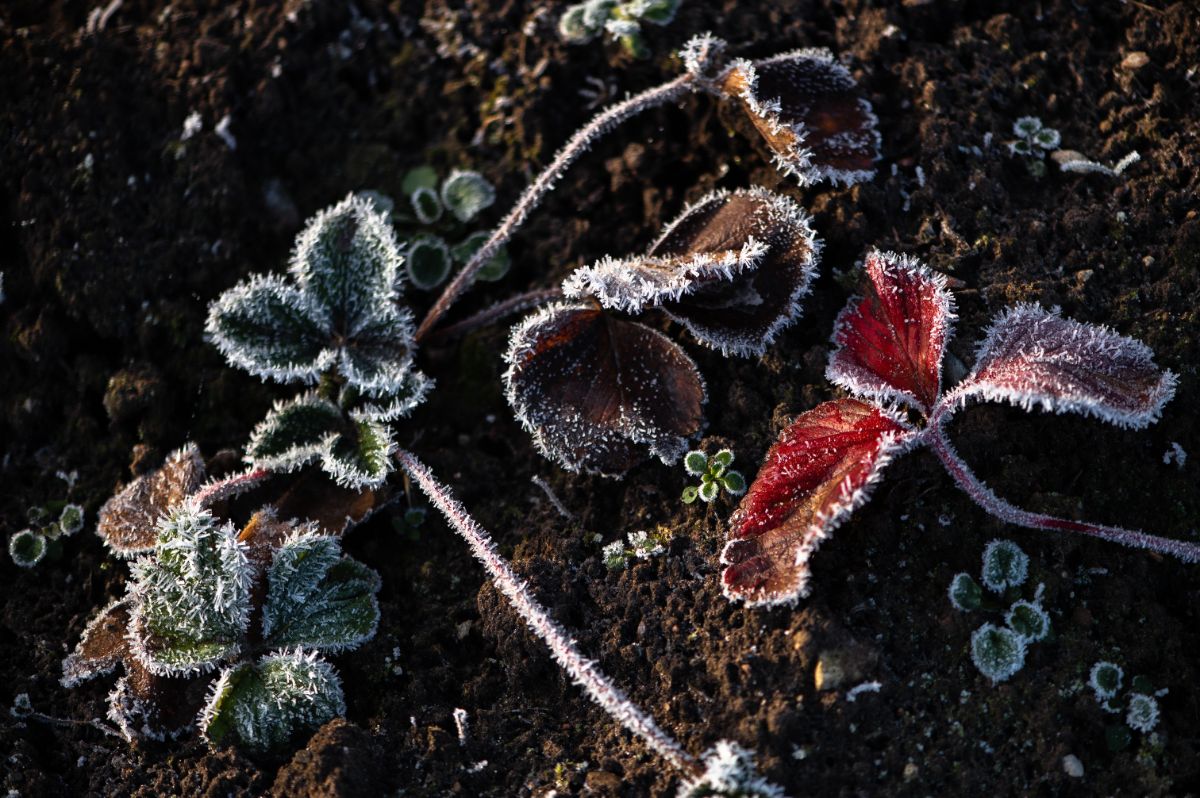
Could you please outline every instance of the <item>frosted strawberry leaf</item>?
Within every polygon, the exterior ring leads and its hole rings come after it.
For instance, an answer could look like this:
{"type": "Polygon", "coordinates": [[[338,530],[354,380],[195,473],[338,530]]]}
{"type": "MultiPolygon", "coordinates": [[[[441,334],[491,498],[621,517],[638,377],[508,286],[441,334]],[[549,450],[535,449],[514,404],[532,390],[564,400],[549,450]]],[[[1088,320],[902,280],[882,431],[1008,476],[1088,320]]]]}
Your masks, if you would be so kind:
{"type": "Polygon", "coordinates": [[[297,238],[289,269],[301,291],[326,312],[332,328],[356,335],[367,319],[378,311],[394,293],[402,272],[403,257],[387,217],[377,212],[369,199],[349,194],[346,199],[312,218],[297,238]]]}
{"type": "Polygon", "coordinates": [[[378,574],[363,564],[343,555],[337,538],[316,533],[312,528],[300,527],[291,532],[275,552],[267,573],[268,591],[263,610],[263,638],[272,646],[296,646],[335,651],[353,647],[373,636],[379,619],[379,609],[375,596],[381,586],[378,574]]]}
{"type": "Polygon", "coordinates": [[[759,188],[731,192],[719,191],[707,195],[668,226],[646,255],[620,260],[606,259],[593,266],[579,269],[563,285],[567,297],[594,296],[605,306],[637,314],[648,307],[661,307],[703,343],[727,354],[746,356],[762,354],[780,332],[800,316],[800,300],[809,292],[820,247],[807,214],[794,201],[759,188]]]}
{"type": "Polygon", "coordinates": [[[157,536],[157,522],[170,510],[199,488],[205,479],[205,465],[195,444],[189,444],[169,455],[161,467],[137,478],[103,505],[98,516],[97,533],[114,553],[123,557],[130,557],[152,550],[157,536]]]}
{"type": "Polygon", "coordinates": [[[331,665],[315,653],[298,650],[273,652],[254,663],[245,662],[225,669],[213,683],[205,706],[200,715],[199,724],[206,739],[215,747],[235,742],[250,750],[260,752],[281,748],[297,733],[311,730],[334,718],[345,714],[346,707],[340,679],[331,665]]]}
{"type": "Polygon", "coordinates": [[[767,605],[791,602],[808,593],[809,559],[822,541],[864,501],[891,457],[903,449],[915,433],[891,414],[872,404],[847,397],[821,405],[803,414],[779,436],[767,455],[763,466],[731,519],[730,538],[722,554],[724,592],[731,599],[744,601],[749,605],[767,605]]]}
{"type": "Polygon", "coordinates": [[[735,60],[719,80],[718,87],[722,94],[740,101],[750,120],[773,152],[777,166],[805,185],[825,180],[848,185],[873,178],[880,150],[877,120],[869,102],[858,95],[856,83],[848,70],[826,49],[801,49],[760,61],[735,60]]]}
{"type": "Polygon", "coordinates": [[[391,470],[391,455],[394,449],[390,428],[381,423],[368,420],[356,420],[351,423],[351,428],[328,442],[322,456],[322,468],[340,486],[352,489],[374,488],[382,484],[391,470]]]}
{"type": "Polygon", "coordinates": [[[1164,405],[1172,398],[1178,380],[1174,374],[1156,367],[1151,350],[1143,342],[1123,336],[1108,328],[1063,318],[1057,308],[1048,310],[1027,303],[1008,310],[995,320],[979,347],[974,371],[946,399],[958,407],[973,396],[990,401],[1005,401],[1028,410],[1036,407],[1056,413],[1071,412],[1091,416],[1124,428],[1142,428],[1157,420],[1164,405]]]}
{"type": "Polygon", "coordinates": [[[246,460],[256,467],[285,472],[294,470],[320,456],[326,450],[328,438],[339,434],[345,424],[341,410],[334,404],[311,392],[285,401],[280,401],[254,429],[246,449],[246,460]]]}
{"type": "Polygon", "coordinates": [[[905,403],[927,414],[938,400],[941,387],[941,364],[946,344],[953,332],[954,300],[946,286],[944,277],[927,269],[914,258],[876,250],[869,253],[864,267],[868,282],[864,296],[853,298],[838,316],[833,337],[835,348],[825,374],[830,381],[863,398],[905,403]]]}
{"type": "Polygon", "coordinates": [[[506,356],[505,384],[508,401],[542,453],[569,469],[617,476],[653,454],[671,463],[687,451],[687,439],[700,431],[705,394],[703,381],[694,363],[679,346],[651,328],[611,317],[599,308],[583,305],[554,304],[533,315],[514,328],[506,356]]]}

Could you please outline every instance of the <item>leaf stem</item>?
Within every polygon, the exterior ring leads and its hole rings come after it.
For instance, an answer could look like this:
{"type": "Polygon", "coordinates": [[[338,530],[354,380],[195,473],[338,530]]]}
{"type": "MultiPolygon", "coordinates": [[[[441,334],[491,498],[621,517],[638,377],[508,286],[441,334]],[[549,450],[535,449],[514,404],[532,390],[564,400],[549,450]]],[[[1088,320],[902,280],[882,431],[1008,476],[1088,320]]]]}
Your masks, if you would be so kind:
{"type": "Polygon", "coordinates": [[[464,538],[499,590],[508,600],[530,629],[548,645],[556,662],[567,671],[582,689],[611,716],[681,771],[696,778],[704,772],[700,763],[685,751],[680,744],[637,707],[592,661],[585,658],[567,633],[536,600],[525,583],[499,553],[492,538],[467,512],[444,485],[438,482],[427,467],[411,453],[401,449],[394,454],[397,460],[431,501],[443,514],[457,533],[464,538]]]}
{"type": "Polygon", "coordinates": [[[1005,522],[1030,528],[1081,533],[1131,547],[1141,548],[1172,555],[1188,563],[1200,562],[1200,545],[1152,535],[1136,530],[1065,519],[1020,509],[995,494],[970,468],[955,451],[944,429],[945,421],[949,414],[943,415],[935,410],[928,427],[921,435],[921,441],[929,446],[940,459],[956,483],[978,505],[990,514],[1005,522]]]}
{"type": "Polygon", "coordinates": [[[457,323],[439,329],[430,335],[429,341],[441,341],[454,339],[491,324],[511,315],[562,298],[562,288],[555,288],[539,289],[514,296],[493,305],[457,323]]]}
{"type": "Polygon", "coordinates": [[[646,110],[674,101],[695,88],[693,75],[685,73],[668,82],[643,92],[604,110],[573,135],[569,141],[560,149],[551,163],[524,191],[515,205],[485,243],[447,286],[427,314],[416,331],[415,338],[418,342],[424,339],[439,320],[470,285],[475,275],[512,236],[553,187],[569,166],[591,147],[594,142],[620,124],[646,110]]]}

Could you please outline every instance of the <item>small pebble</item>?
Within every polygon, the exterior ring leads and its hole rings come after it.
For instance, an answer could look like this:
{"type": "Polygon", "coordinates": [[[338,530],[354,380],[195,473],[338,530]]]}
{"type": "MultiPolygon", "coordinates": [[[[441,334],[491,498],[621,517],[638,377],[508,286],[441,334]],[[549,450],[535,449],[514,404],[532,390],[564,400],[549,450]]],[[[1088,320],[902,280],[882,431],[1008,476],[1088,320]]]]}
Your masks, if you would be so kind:
{"type": "Polygon", "coordinates": [[[1072,754],[1068,754],[1062,758],[1063,769],[1067,775],[1073,778],[1082,778],[1084,775],[1084,766],[1078,757],[1072,754]]]}

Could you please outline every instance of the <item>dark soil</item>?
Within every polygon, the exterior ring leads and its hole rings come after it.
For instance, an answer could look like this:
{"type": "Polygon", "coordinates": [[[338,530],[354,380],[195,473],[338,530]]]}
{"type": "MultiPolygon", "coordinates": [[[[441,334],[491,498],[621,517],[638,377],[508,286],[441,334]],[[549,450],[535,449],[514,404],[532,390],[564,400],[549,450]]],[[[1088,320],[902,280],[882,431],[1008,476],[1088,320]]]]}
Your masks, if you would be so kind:
{"type": "MultiPolygon", "coordinates": [[[[0,255],[6,298],[0,308],[0,535],[24,528],[27,507],[68,497],[57,471],[79,472],[71,497],[94,513],[117,486],[190,439],[209,454],[240,445],[280,391],[232,369],[201,339],[206,303],[249,273],[281,269],[304,217],[358,189],[398,195],[401,175],[416,164],[479,169],[500,188],[489,224],[590,112],[580,92],[593,77],[616,98],[679,73],[674,51],[692,34],[712,29],[749,57],[810,45],[829,46],[850,64],[879,115],[885,150],[877,179],[851,189],[798,189],[778,175],[735,118],[701,96],[635,119],[586,155],[510,247],[516,264],[505,281],[475,290],[454,316],[528,287],[552,285],[577,264],[642,249],[683,206],[711,188],[760,184],[792,195],[813,211],[826,254],[804,316],[761,361],[732,361],[688,344],[709,384],[707,449],[730,445],[749,475],[787,419],[837,394],[822,378],[832,320],[854,286],[853,268],[871,245],[916,255],[955,278],[961,319],[952,351],[965,365],[990,317],[1014,301],[1035,301],[1145,340],[1181,383],[1161,422],[1141,433],[991,405],[965,412],[953,431],[961,451],[999,493],[1026,507],[1196,539],[1199,495],[1200,229],[1200,16],[1188,2],[872,2],[823,0],[687,1],[674,24],[648,33],[652,58],[634,62],[609,43],[566,48],[553,30],[563,3],[467,0],[412,2],[126,0],[97,32],[85,32],[93,3],[76,0],[12,0],[0,6],[0,255]],[[1136,148],[1144,159],[1120,179],[1052,173],[1037,181],[1002,146],[1023,114],[1061,130],[1064,146],[1109,164],[1136,148]],[[1193,456],[1182,469],[1162,460],[1173,441],[1193,456]],[[195,112],[204,129],[181,142],[185,118],[195,112]],[[213,132],[227,114],[236,150],[213,132]]],[[[1105,543],[1008,527],[982,514],[925,453],[895,462],[873,499],[816,556],[812,596],[794,609],[744,610],[720,596],[718,554],[731,504],[683,507],[684,470],[646,463],[619,481],[568,475],[538,455],[502,400],[502,327],[420,354],[438,392],[398,436],[446,479],[589,654],[694,753],[729,737],[756,751],[764,773],[794,794],[1186,795],[1200,793],[1199,568],[1105,543]],[[969,634],[984,618],[954,612],[945,593],[954,572],[977,569],[984,543],[1002,535],[1028,551],[1057,636],[1033,647],[1024,671],[995,688],[970,663],[969,634]],[[1112,722],[1083,685],[1092,662],[1109,658],[1169,689],[1158,731],[1112,753],[1104,733],[1112,722]],[[600,544],[660,524],[675,534],[667,555],[613,573],[600,563],[600,544]],[[817,690],[813,674],[820,659],[844,659],[850,672],[838,690],[817,690]],[[576,518],[564,521],[529,480],[543,476],[576,518]],[[883,686],[850,702],[846,690],[867,679],[883,686]],[[1086,768],[1080,780],[1063,771],[1069,753],[1086,768]]],[[[372,643],[335,659],[347,685],[348,719],[327,725],[293,756],[261,762],[196,740],[131,747],[88,726],[0,720],[3,787],[23,795],[671,795],[679,779],[574,688],[489,585],[461,542],[434,517],[413,540],[379,516],[350,535],[348,548],[383,574],[382,624],[372,643]],[[460,748],[451,711],[469,712],[470,741],[460,748]]],[[[67,540],[63,557],[28,571],[1,563],[0,703],[27,692],[39,713],[81,722],[103,715],[109,683],[61,689],[58,666],[95,608],[121,592],[127,572],[89,531],[67,540]]],[[[431,297],[410,294],[419,313],[431,297]]]]}

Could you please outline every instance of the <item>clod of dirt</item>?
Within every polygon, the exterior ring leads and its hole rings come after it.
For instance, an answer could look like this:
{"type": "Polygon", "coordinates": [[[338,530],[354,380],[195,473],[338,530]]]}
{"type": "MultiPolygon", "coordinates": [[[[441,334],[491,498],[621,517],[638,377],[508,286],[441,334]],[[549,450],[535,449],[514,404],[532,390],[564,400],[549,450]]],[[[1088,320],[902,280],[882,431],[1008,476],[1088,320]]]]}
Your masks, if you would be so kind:
{"type": "Polygon", "coordinates": [[[368,732],[340,717],[324,725],[316,732],[305,748],[297,752],[290,762],[280,770],[270,792],[271,796],[306,796],[313,798],[340,796],[379,795],[385,791],[384,775],[378,764],[383,759],[368,732]]]}

